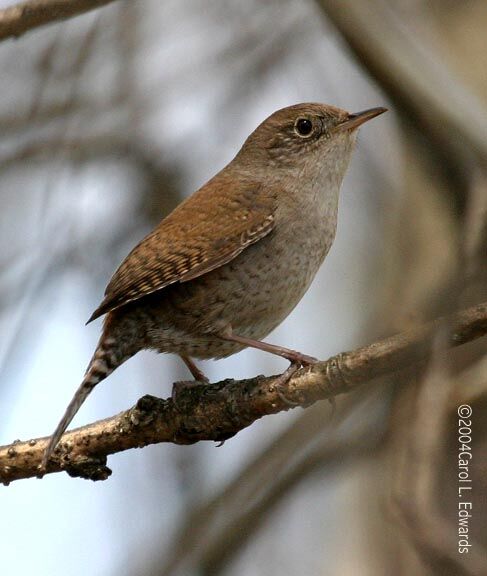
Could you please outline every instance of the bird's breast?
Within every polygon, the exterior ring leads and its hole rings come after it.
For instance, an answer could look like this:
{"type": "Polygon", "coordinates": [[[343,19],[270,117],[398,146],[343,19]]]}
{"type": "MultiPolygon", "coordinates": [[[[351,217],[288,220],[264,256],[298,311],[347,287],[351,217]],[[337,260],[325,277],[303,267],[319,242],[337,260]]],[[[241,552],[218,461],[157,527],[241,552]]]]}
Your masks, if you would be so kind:
{"type": "Polygon", "coordinates": [[[286,318],[301,299],[311,283],[333,241],[334,231],[326,222],[315,222],[304,219],[293,226],[279,225],[267,236],[245,250],[233,260],[221,267],[193,281],[180,285],[172,290],[171,303],[183,317],[190,318],[196,314],[198,323],[205,332],[211,332],[230,323],[235,332],[258,340],[264,337],[286,318]]]}

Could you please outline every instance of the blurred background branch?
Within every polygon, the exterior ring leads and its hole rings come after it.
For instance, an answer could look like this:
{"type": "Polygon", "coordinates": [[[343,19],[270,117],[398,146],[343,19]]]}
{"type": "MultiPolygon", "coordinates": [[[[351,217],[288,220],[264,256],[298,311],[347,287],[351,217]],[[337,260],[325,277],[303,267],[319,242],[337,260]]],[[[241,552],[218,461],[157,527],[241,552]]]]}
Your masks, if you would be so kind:
{"type": "Polygon", "coordinates": [[[425,45],[418,31],[413,32],[402,23],[400,15],[384,0],[318,0],[319,4],[341,34],[356,57],[389,96],[398,111],[406,117],[416,130],[427,137],[436,151],[442,150],[443,156],[456,164],[466,173],[471,166],[476,154],[483,163],[487,162],[487,112],[482,104],[468,88],[460,82],[442,61],[441,56],[425,45]]]}
{"type": "Polygon", "coordinates": [[[112,0],[29,0],[1,10],[0,11],[0,41],[14,37],[18,37],[27,32],[41,26],[53,23],[82,14],[88,11],[99,8],[114,1],[112,0]]]}

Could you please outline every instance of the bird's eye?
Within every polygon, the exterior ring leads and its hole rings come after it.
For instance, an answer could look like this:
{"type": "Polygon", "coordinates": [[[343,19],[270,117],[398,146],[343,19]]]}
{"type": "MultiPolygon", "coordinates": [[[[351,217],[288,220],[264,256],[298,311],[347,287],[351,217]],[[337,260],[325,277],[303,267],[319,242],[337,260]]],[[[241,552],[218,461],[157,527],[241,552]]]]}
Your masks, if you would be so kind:
{"type": "Polygon", "coordinates": [[[304,118],[298,118],[295,123],[294,129],[297,135],[304,138],[308,137],[312,134],[313,130],[313,125],[310,119],[304,118]]]}

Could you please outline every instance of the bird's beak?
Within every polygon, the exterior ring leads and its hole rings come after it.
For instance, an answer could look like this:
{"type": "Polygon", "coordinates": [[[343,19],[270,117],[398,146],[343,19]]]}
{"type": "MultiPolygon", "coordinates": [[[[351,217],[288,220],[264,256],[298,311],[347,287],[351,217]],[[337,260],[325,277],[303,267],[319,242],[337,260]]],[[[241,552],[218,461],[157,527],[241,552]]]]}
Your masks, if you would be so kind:
{"type": "Polygon", "coordinates": [[[368,109],[357,113],[353,113],[349,114],[347,118],[336,126],[334,131],[338,132],[355,130],[361,125],[366,122],[387,111],[387,109],[383,107],[375,107],[377,108],[368,109]]]}

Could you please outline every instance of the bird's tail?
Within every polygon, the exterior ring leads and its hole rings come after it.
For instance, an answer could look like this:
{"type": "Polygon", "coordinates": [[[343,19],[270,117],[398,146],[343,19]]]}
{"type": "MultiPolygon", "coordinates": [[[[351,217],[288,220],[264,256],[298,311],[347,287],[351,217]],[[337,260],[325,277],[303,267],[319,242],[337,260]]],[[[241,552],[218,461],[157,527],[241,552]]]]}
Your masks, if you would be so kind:
{"type": "Polygon", "coordinates": [[[82,382],[75,393],[62,418],[51,437],[43,457],[41,465],[41,469],[45,470],[49,459],[65,431],[84,402],[95,386],[109,375],[119,366],[129,358],[134,353],[128,353],[121,350],[115,339],[104,334],[101,338],[94,354],[89,364],[82,382]]]}

